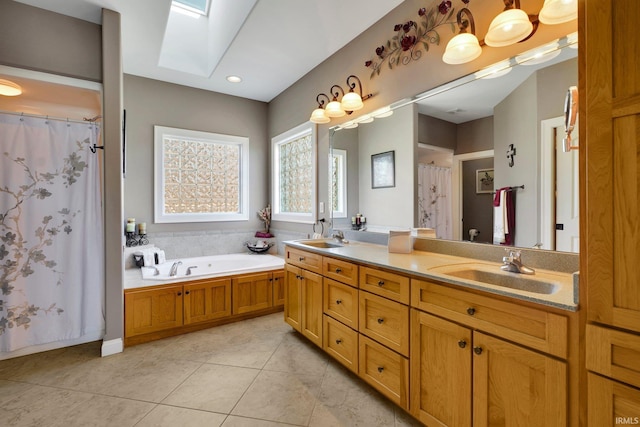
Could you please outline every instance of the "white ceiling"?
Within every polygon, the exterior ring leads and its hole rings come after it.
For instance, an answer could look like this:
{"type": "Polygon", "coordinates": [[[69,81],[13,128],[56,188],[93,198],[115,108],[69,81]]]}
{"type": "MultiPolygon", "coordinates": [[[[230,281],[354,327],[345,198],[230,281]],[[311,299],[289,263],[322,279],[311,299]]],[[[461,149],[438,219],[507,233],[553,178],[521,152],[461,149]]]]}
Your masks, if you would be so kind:
{"type": "Polygon", "coordinates": [[[205,34],[208,39],[198,39],[195,29],[176,30],[174,24],[180,19],[170,12],[172,0],[15,0],[26,4],[97,23],[101,23],[101,7],[119,12],[122,16],[123,72],[130,74],[207,90],[268,102],[352,40],[402,2],[399,0],[213,0],[205,34]],[[239,75],[243,80],[240,84],[229,83],[225,78],[230,75],[239,75]],[[176,42],[173,34],[195,37],[190,41],[176,42]]]}

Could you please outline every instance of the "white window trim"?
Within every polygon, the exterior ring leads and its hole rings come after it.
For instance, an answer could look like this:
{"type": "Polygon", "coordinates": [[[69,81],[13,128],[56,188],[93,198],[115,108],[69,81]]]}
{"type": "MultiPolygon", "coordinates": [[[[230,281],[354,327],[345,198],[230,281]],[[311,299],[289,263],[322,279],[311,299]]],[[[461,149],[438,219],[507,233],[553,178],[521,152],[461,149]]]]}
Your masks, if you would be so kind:
{"type": "Polygon", "coordinates": [[[159,223],[210,222],[229,221],[249,221],[249,138],[190,130],[158,126],[154,126],[154,222],[159,223]],[[164,213],[165,184],[164,179],[164,136],[173,136],[179,138],[187,138],[191,140],[236,145],[240,146],[240,213],[164,213]]]}
{"type": "Polygon", "coordinates": [[[317,216],[317,126],[311,122],[306,122],[291,129],[273,138],[271,146],[272,160],[272,220],[278,221],[302,223],[312,224],[316,222],[317,216]],[[311,133],[312,139],[312,190],[311,213],[284,213],[280,211],[280,166],[278,156],[279,151],[278,146],[311,133]]]}
{"type": "MultiPolygon", "coordinates": [[[[330,177],[329,184],[329,188],[332,189],[332,176],[331,169],[334,163],[332,158],[337,158],[338,160],[337,170],[338,184],[337,194],[338,201],[337,205],[343,209],[332,210],[332,218],[346,218],[348,210],[347,203],[347,151],[343,149],[338,149],[332,148],[331,152],[329,155],[329,166],[330,164],[329,173],[330,177]]],[[[333,199],[330,205],[333,209],[333,199]]],[[[330,196],[332,196],[333,190],[330,191],[330,196]]]]}

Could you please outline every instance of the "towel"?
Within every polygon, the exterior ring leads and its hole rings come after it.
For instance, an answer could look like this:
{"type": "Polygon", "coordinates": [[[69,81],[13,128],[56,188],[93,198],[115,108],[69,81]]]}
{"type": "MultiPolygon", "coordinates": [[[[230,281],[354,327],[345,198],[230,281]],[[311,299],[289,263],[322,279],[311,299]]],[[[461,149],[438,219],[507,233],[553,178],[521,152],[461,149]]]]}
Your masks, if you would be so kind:
{"type": "Polygon", "coordinates": [[[154,253],[156,253],[158,262],[157,263],[157,264],[161,264],[165,262],[166,262],[166,255],[164,250],[158,250],[154,253]]]}
{"type": "Polygon", "coordinates": [[[506,240],[506,236],[508,233],[508,226],[506,204],[506,187],[497,190],[493,201],[494,211],[494,221],[493,244],[505,244],[506,240]]]}
{"type": "Polygon", "coordinates": [[[155,265],[155,249],[153,248],[142,249],[143,258],[144,262],[144,266],[151,266],[155,265]]]}

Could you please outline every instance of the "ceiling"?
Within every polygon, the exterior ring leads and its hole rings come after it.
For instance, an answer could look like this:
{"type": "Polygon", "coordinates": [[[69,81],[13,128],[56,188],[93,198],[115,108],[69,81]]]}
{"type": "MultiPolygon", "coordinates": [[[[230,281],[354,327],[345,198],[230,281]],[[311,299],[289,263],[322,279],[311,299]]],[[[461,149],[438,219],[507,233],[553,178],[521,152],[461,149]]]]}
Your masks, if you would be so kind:
{"type": "Polygon", "coordinates": [[[122,21],[123,69],[124,73],[266,102],[271,100],[356,37],[404,0],[211,0],[209,18],[186,18],[175,13],[170,0],[15,0],[22,3],[97,23],[101,23],[101,9],[105,8],[120,12],[122,21]],[[230,83],[226,79],[230,74],[242,77],[242,83],[230,83]]]}

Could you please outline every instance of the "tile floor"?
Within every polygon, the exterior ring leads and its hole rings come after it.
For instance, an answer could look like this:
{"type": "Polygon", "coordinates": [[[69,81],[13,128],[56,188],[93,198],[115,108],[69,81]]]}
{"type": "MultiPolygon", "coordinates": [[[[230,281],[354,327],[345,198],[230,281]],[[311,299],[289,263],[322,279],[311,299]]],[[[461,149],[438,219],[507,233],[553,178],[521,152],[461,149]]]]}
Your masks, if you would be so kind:
{"type": "Polygon", "coordinates": [[[0,426],[139,426],[221,426],[226,427],[323,426],[416,426],[420,424],[369,386],[329,357],[284,323],[282,312],[271,315],[127,348],[123,353],[103,358],[99,357],[100,343],[92,343],[8,360],[0,361],[0,426]]]}

